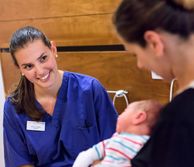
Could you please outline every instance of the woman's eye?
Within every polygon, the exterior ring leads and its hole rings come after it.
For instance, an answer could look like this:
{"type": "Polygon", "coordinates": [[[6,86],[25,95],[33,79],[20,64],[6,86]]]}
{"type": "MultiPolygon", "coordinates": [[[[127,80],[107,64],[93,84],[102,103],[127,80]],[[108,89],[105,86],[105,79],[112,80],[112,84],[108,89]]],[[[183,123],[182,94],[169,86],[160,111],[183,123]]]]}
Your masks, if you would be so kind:
{"type": "Polygon", "coordinates": [[[29,70],[31,70],[33,66],[30,64],[29,65],[25,65],[24,68],[24,69],[29,70]]]}
{"type": "Polygon", "coordinates": [[[49,56],[45,55],[40,58],[40,62],[45,62],[47,59],[48,57],[49,56]]]}

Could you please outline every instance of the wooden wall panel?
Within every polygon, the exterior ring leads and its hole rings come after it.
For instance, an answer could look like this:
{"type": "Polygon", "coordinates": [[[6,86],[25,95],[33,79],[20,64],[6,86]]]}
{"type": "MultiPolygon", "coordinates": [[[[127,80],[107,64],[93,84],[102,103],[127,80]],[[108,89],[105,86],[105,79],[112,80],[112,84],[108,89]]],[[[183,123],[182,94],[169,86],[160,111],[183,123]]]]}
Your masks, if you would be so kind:
{"type": "Polygon", "coordinates": [[[6,96],[11,88],[12,89],[18,82],[20,76],[20,72],[19,72],[18,68],[16,68],[11,59],[11,57],[9,53],[0,53],[1,64],[3,79],[5,92],[6,96]]]}
{"type": "Polygon", "coordinates": [[[138,100],[148,98],[155,98],[159,100],[164,103],[168,101],[169,84],[164,82],[160,80],[153,80],[150,73],[145,71],[139,70],[136,66],[136,57],[125,52],[103,52],[97,53],[93,52],[93,53],[86,52],[84,53],[59,53],[58,64],[60,69],[72,71],[79,72],[91,75],[99,79],[103,84],[107,90],[113,90],[124,89],[129,92],[128,96],[130,101],[138,100]]]}
{"type": "Polygon", "coordinates": [[[74,46],[83,45],[91,45],[116,44],[120,43],[116,35],[116,33],[112,24],[112,14],[106,14],[104,15],[82,16],[59,18],[40,19],[36,19],[19,21],[4,22],[0,22],[0,28],[1,26],[0,35],[0,47],[4,48],[8,47],[8,42],[13,32],[20,27],[28,25],[32,25],[37,27],[41,29],[50,39],[56,41],[58,46],[69,46],[76,45],[74,46]]]}
{"type": "MultiPolygon", "coordinates": [[[[100,81],[104,86],[107,90],[116,90],[123,89],[128,91],[128,96],[129,102],[137,100],[145,99],[154,98],[164,103],[168,102],[169,90],[169,84],[164,82],[160,80],[155,80],[151,79],[151,73],[147,72],[137,69],[136,64],[136,60],[133,55],[129,55],[125,52],[82,52],[78,53],[66,52],[62,52],[58,54],[59,56],[57,59],[59,69],[83,73],[93,76],[100,80],[100,81]]],[[[9,89],[14,82],[18,80],[19,74],[11,62],[10,56],[6,53],[2,54],[2,60],[3,76],[5,84],[5,92],[7,93],[9,89]],[[6,65],[9,64],[9,66],[6,65]]],[[[116,102],[116,106],[119,113],[122,112],[125,107],[125,103],[124,98],[119,98],[116,102]]]]}
{"type": "Polygon", "coordinates": [[[16,0],[0,0],[0,21],[9,21],[35,19],[45,19],[50,18],[65,17],[69,17],[85,15],[92,15],[113,13],[118,5],[121,1],[122,0],[30,0],[26,1],[16,0]]]}
{"type": "Polygon", "coordinates": [[[70,0],[40,0],[42,1],[34,0],[23,1],[15,0],[10,0],[7,2],[0,0],[0,28],[1,26],[0,35],[0,47],[4,48],[8,47],[8,42],[12,33],[20,27],[28,25],[32,25],[37,27],[44,31],[51,39],[56,41],[60,46],[65,45],[84,45],[105,44],[120,43],[116,36],[113,32],[112,19],[112,15],[118,4],[119,4],[120,0],[70,0]]]}

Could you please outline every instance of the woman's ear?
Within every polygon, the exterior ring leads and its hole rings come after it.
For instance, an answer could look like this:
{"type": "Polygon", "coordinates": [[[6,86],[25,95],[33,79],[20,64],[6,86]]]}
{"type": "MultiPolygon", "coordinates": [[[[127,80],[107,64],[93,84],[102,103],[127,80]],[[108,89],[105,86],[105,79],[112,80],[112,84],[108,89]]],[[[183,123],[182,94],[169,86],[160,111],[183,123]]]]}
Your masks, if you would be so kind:
{"type": "Polygon", "coordinates": [[[156,56],[160,56],[163,55],[164,49],[163,41],[162,40],[159,33],[158,33],[154,31],[146,31],[144,34],[144,38],[147,44],[147,47],[153,51],[156,56]]]}
{"type": "Polygon", "coordinates": [[[53,41],[51,41],[51,51],[52,51],[55,56],[57,53],[56,43],[53,41]]]}
{"type": "Polygon", "coordinates": [[[137,111],[137,112],[134,116],[134,117],[132,121],[134,125],[137,125],[143,123],[147,118],[147,113],[144,111],[137,111]]]}

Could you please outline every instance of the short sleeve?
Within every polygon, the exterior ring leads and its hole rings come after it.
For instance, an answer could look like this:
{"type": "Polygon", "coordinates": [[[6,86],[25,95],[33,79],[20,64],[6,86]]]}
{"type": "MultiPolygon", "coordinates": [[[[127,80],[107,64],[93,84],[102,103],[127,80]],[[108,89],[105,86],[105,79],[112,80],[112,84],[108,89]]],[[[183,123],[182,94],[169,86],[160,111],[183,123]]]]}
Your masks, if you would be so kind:
{"type": "Polygon", "coordinates": [[[4,140],[4,148],[5,162],[5,166],[8,167],[15,167],[26,164],[32,164],[30,160],[30,156],[29,156],[27,147],[25,143],[24,136],[22,132],[22,130],[18,121],[17,120],[17,116],[18,116],[13,105],[8,100],[5,102],[4,109],[3,128],[4,128],[3,134],[4,140]]]}
{"type": "Polygon", "coordinates": [[[115,109],[113,105],[112,101],[109,96],[105,89],[100,83],[98,80],[94,80],[93,83],[93,88],[94,94],[93,92],[94,98],[94,102],[96,113],[97,111],[98,124],[102,140],[107,138],[111,137],[114,132],[115,132],[118,114],[115,109]]]}

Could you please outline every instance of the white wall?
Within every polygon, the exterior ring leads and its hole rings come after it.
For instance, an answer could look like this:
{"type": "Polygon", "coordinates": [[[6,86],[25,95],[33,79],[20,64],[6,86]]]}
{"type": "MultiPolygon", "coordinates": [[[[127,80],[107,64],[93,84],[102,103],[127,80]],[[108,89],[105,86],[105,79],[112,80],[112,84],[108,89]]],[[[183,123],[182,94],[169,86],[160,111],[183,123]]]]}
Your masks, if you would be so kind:
{"type": "Polygon", "coordinates": [[[3,109],[5,98],[3,83],[2,76],[1,65],[1,61],[0,64],[0,167],[4,167],[5,165],[4,166],[4,161],[3,146],[3,109]]]}

